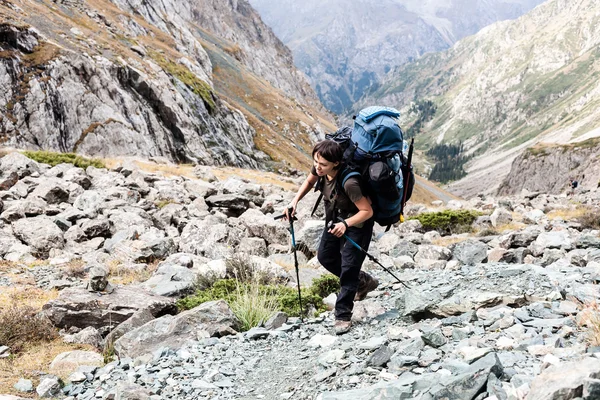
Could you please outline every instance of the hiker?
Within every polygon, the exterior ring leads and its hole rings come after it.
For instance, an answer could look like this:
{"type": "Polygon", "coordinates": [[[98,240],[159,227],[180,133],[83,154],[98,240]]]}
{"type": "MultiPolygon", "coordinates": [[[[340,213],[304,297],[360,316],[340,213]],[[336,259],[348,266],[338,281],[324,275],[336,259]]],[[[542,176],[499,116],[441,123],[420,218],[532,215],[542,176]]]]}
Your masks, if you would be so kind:
{"type": "Polygon", "coordinates": [[[340,185],[336,178],[343,167],[343,148],[333,140],[325,140],[316,144],[312,151],[313,167],[286,211],[286,219],[294,215],[298,203],[313,187],[320,177],[325,177],[322,191],[325,204],[326,226],[322,235],[317,255],[319,261],[327,270],[340,278],[341,289],[335,305],[335,322],[334,329],[336,334],[342,334],[350,331],[352,311],[355,301],[363,300],[367,294],[378,286],[378,280],[360,270],[366,256],[362,251],[346,242],[343,236],[346,235],[360,245],[363,249],[368,250],[374,226],[373,213],[369,198],[363,195],[358,177],[351,177],[346,181],[341,191],[335,185],[340,185]],[[331,221],[335,222],[331,229],[326,228],[331,221]],[[291,215],[287,214],[291,209],[291,215]]]}
{"type": "Polygon", "coordinates": [[[570,189],[569,195],[574,195],[576,189],[578,185],[578,181],[573,178],[570,178],[570,189]]]}

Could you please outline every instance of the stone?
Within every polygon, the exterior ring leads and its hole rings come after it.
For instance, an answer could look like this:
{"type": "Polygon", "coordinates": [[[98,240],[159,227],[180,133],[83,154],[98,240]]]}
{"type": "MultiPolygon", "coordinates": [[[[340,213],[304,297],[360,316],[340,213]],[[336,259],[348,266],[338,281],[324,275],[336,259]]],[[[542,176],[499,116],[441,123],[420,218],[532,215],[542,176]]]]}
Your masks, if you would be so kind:
{"type": "Polygon", "coordinates": [[[81,366],[94,366],[99,367],[104,365],[104,359],[101,354],[89,351],[76,350],[62,353],[56,356],[50,365],[50,371],[56,374],[63,374],[67,375],[71,373],[81,366]]]}
{"type": "Polygon", "coordinates": [[[221,300],[204,303],[190,310],[185,311],[175,316],[168,315],[155,319],[121,336],[114,344],[115,352],[121,357],[136,357],[147,353],[151,353],[159,348],[166,347],[177,349],[187,342],[196,338],[196,332],[200,330],[207,331],[211,337],[217,337],[235,334],[240,327],[240,322],[231,310],[226,302],[221,300]]]}
{"type": "Polygon", "coordinates": [[[116,287],[112,293],[99,296],[82,288],[69,288],[61,291],[58,298],[49,302],[43,306],[43,311],[50,319],[54,325],[60,328],[68,328],[72,326],[83,328],[90,326],[98,329],[109,326],[115,326],[131,317],[136,311],[148,308],[154,316],[160,316],[169,313],[176,313],[176,307],[172,299],[150,294],[138,288],[124,287],[116,287]]]}
{"type": "Polygon", "coordinates": [[[546,369],[531,382],[531,388],[526,398],[528,400],[565,399],[574,398],[582,394],[586,379],[600,379],[600,362],[595,358],[585,358],[581,360],[569,362],[556,366],[552,366],[546,369]]]}
{"type": "Polygon", "coordinates": [[[505,209],[501,208],[498,208],[494,210],[494,211],[490,216],[490,220],[493,227],[496,227],[510,223],[513,219],[512,214],[511,212],[505,209]]]}
{"type": "Polygon", "coordinates": [[[384,345],[379,348],[369,357],[367,361],[367,365],[374,367],[385,367],[390,360],[395,351],[384,345]]]}
{"type": "Polygon", "coordinates": [[[52,376],[47,376],[49,377],[42,378],[39,384],[36,389],[36,393],[43,398],[50,398],[54,397],[59,394],[61,387],[61,382],[59,378],[52,376]]]}
{"type": "Polygon", "coordinates": [[[47,258],[51,249],[62,249],[64,245],[64,239],[62,230],[55,224],[52,218],[45,216],[38,216],[31,218],[25,218],[15,221],[12,225],[15,236],[32,248],[36,255],[42,258],[47,258]]]}
{"type": "Polygon", "coordinates": [[[332,346],[337,340],[337,336],[329,335],[325,335],[317,334],[311,338],[307,344],[307,346],[314,348],[326,348],[332,346]]]}
{"type": "Polygon", "coordinates": [[[15,390],[26,393],[33,392],[34,390],[32,381],[28,379],[20,378],[18,382],[13,386],[15,390]]]}
{"type": "Polygon", "coordinates": [[[271,316],[264,324],[265,328],[271,330],[276,329],[280,327],[287,322],[288,316],[286,313],[282,312],[277,312],[271,316]]]}
{"type": "Polygon", "coordinates": [[[453,248],[453,254],[456,259],[465,265],[472,265],[486,261],[487,256],[488,246],[480,241],[474,240],[467,240],[456,244],[453,248]]]}
{"type": "Polygon", "coordinates": [[[88,344],[100,349],[102,341],[102,337],[99,332],[96,328],[90,326],[74,334],[70,335],[63,335],[62,339],[65,343],[84,344],[88,344]]]}

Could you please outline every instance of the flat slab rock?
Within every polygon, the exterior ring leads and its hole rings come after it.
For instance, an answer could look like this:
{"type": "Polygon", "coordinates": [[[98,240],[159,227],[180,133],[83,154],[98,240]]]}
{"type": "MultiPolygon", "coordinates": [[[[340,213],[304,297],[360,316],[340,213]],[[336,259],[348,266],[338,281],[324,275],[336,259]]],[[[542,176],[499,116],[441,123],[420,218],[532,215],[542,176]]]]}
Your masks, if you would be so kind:
{"type": "Polygon", "coordinates": [[[91,292],[83,288],[69,288],[62,291],[57,299],[51,301],[44,305],[43,309],[54,325],[60,328],[68,328],[73,326],[81,328],[91,327],[98,328],[111,325],[115,326],[131,317],[135,312],[141,309],[149,309],[155,318],[163,315],[176,313],[176,306],[173,300],[166,297],[155,295],[147,292],[142,289],[133,287],[116,287],[112,293],[108,294],[91,292]]]}

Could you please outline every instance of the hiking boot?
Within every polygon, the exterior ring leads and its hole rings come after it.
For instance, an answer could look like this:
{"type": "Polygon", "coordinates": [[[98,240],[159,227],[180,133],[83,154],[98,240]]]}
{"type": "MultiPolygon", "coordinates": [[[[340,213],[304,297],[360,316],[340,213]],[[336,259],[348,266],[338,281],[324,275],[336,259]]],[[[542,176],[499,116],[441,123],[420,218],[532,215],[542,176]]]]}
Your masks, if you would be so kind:
{"type": "Polygon", "coordinates": [[[337,320],[336,319],[334,326],[334,328],[336,335],[341,335],[346,333],[350,331],[351,327],[351,321],[337,320]]]}
{"type": "Polygon", "coordinates": [[[361,272],[361,278],[359,283],[359,287],[354,299],[356,301],[361,301],[365,299],[368,293],[376,289],[379,283],[377,279],[366,273],[361,272]]]}

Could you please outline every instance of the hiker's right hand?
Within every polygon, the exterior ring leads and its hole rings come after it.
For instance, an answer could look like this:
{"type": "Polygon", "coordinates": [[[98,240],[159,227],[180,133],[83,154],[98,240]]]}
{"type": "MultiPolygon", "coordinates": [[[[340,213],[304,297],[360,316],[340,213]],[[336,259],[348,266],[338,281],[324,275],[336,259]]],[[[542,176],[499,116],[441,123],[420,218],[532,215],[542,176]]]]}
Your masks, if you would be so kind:
{"type": "Polygon", "coordinates": [[[284,215],[286,216],[283,218],[287,221],[291,220],[289,219],[295,216],[296,212],[296,208],[297,204],[296,202],[292,202],[284,211],[284,215]]]}

